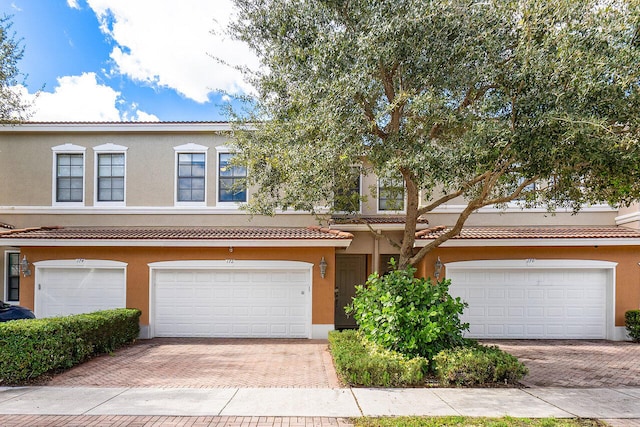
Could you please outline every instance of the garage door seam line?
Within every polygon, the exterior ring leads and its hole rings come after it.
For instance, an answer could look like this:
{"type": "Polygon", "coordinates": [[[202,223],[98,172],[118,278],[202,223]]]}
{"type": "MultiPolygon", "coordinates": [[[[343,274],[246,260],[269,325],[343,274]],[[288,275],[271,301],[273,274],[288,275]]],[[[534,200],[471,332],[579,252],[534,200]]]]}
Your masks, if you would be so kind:
{"type": "Polygon", "coordinates": [[[224,405],[220,410],[217,415],[221,417],[223,413],[226,408],[236,396],[240,390],[239,388],[236,388],[233,394],[224,405]]]}

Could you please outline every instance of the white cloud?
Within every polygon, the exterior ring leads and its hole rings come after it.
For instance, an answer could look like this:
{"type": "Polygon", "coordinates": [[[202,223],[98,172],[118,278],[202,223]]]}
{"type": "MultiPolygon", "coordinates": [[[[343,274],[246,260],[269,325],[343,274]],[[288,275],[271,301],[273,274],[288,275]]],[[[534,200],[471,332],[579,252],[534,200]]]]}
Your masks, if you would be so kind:
{"type": "Polygon", "coordinates": [[[230,64],[256,66],[257,61],[246,45],[231,40],[223,33],[233,12],[231,0],[191,0],[184,2],[173,0],[86,0],[100,20],[102,30],[117,43],[110,55],[116,66],[116,71],[133,79],[155,86],[172,88],[184,96],[200,103],[207,102],[210,93],[217,89],[233,93],[245,93],[251,90],[242,79],[241,73],[212,59],[209,55],[219,57],[230,64]]]}
{"type": "Polygon", "coordinates": [[[157,117],[136,109],[132,115],[120,112],[117,106],[123,103],[119,92],[108,86],[98,83],[95,73],[90,72],[77,76],[67,76],[58,78],[58,84],[53,93],[47,92],[40,92],[37,97],[33,94],[29,94],[25,87],[17,87],[25,101],[33,102],[31,121],[119,121],[123,120],[140,121],[158,121],[157,117]]]}
{"type": "Polygon", "coordinates": [[[157,122],[161,120],[156,116],[152,114],[149,114],[140,110],[136,110],[134,115],[131,120],[132,121],[149,122],[157,122]]]}
{"type": "Polygon", "coordinates": [[[67,5],[72,8],[77,9],[79,10],[80,8],[78,1],[79,0],[67,0],[67,5]]]}

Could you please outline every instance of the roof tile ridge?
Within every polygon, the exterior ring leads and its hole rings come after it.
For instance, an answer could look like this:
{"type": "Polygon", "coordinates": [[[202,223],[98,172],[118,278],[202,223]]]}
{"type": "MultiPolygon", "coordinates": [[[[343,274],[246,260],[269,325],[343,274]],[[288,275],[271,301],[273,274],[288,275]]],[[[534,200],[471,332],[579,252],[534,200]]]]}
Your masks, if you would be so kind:
{"type": "Polygon", "coordinates": [[[440,225],[432,227],[431,227],[420,230],[415,233],[415,238],[419,238],[431,233],[445,230],[447,227],[444,225],[440,225]]]}
{"type": "Polygon", "coordinates": [[[330,227],[324,227],[316,225],[312,225],[314,226],[308,226],[307,229],[312,231],[316,231],[327,234],[331,234],[341,238],[346,238],[353,239],[354,235],[350,233],[339,230],[328,228],[330,227]]]}

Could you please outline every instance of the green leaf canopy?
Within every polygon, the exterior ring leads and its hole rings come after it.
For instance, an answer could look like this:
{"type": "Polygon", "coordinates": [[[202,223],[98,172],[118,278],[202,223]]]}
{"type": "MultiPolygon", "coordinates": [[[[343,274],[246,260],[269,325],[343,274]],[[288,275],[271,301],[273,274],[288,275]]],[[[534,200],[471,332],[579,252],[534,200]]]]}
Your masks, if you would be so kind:
{"type": "Polygon", "coordinates": [[[239,159],[250,167],[250,179],[258,189],[248,207],[255,212],[270,213],[280,207],[314,211],[318,206],[331,206],[333,198],[353,186],[351,170],[355,165],[379,176],[403,176],[407,188],[406,227],[399,266],[417,262],[426,252],[459,232],[469,215],[480,207],[523,199],[528,206],[568,206],[577,211],[586,203],[630,204],[640,196],[639,122],[640,118],[640,2],[636,0],[526,0],[438,1],[416,0],[377,1],[357,0],[235,0],[239,15],[229,29],[235,37],[248,43],[261,59],[263,69],[247,75],[257,91],[250,113],[234,116],[239,124],[252,122],[252,131],[235,133],[239,159]],[[433,244],[414,254],[413,248],[416,218],[459,196],[468,204],[453,228],[433,244]]]}

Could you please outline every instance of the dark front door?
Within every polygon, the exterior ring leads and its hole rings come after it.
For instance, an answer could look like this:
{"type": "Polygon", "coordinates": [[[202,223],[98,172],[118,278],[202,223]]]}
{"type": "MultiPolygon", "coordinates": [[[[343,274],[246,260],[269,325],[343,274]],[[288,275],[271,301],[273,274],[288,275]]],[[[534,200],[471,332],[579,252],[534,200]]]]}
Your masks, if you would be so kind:
{"type": "Polygon", "coordinates": [[[350,304],[355,294],[355,286],[365,284],[367,277],[367,255],[336,255],[336,286],[335,309],[335,329],[355,328],[357,326],[353,318],[346,315],[344,307],[350,304]]]}

